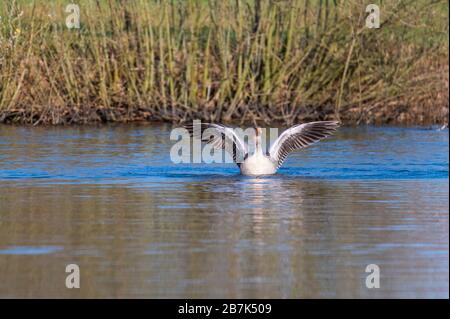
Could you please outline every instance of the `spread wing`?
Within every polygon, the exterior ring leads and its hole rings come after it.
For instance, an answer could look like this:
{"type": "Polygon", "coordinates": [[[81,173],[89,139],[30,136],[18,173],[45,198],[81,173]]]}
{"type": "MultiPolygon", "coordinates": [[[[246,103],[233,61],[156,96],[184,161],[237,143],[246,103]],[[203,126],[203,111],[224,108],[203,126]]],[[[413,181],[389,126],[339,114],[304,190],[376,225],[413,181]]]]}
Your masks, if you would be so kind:
{"type": "Polygon", "coordinates": [[[277,163],[277,168],[279,168],[291,151],[302,149],[323,139],[333,134],[341,124],[336,121],[321,121],[319,122],[312,122],[293,126],[282,133],[270,148],[269,153],[270,157],[277,163]]]}
{"type": "Polygon", "coordinates": [[[232,155],[233,161],[239,166],[248,153],[247,145],[244,142],[236,133],[233,128],[220,124],[206,123],[202,123],[198,125],[200,129],[195,129],[193,124],[186,125],[184,126],[189,132],[192,137],[200,139],[205,142],[212,145],[216,149],[223,149],[232,155]]]}

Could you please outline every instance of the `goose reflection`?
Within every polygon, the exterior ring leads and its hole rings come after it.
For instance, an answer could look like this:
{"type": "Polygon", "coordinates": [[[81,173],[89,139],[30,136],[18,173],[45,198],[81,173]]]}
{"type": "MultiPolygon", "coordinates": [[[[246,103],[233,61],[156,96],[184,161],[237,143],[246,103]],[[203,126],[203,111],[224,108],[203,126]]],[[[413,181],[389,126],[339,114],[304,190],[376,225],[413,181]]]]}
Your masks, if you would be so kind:
{"type": "Polygon", "coordinates": [[[281,212],[289,211],[298,213],[300,211],[303,204],[304,196],[304,184],[301,180],[288,178],[288,179],[278,176],[270,176],[272,177],[256,178],[247,178],[240,186],[240,192],[241,202],[244,202],[245,208],[253,211],[253,212],[276,211],[281,212]]]}

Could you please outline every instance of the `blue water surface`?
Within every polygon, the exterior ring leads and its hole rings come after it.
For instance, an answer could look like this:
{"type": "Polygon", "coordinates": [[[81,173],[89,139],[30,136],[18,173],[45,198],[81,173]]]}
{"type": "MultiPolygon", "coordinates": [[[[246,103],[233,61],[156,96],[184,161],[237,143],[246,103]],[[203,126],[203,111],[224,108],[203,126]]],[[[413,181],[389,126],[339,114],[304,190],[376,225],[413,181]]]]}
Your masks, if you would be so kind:
{"type": "MultiPolygon", "coordinates": [[[[169,139],[171,125],[125,126],[116,125],[100,127],[48,127],[0,127],[0,180],[40,180],[44,182],[93,183],[106,181],[114,183],[176,178],[193,179],[217,177],[236,176],[240,172],[235,164],[173,164],[170,159],[170,149],[176,142],[169,139]]],[[[425,179],[448,178],[449,166],[449,137],[448,130],[388,127],[360,127],[356,128],[341,128],[336,136],[321,142],[309,148],[290,155],[275,178],[299,177],[321,179],[395,179],[425,179]]]]}

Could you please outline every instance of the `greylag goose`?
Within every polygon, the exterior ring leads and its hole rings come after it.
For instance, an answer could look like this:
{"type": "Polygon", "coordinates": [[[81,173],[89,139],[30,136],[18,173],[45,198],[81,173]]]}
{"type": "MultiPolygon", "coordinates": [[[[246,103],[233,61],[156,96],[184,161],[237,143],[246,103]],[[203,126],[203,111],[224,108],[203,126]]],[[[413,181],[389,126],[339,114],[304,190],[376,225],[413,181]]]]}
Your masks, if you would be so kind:
{"type": "MultiPolygon", "coordinates": [[[[284,131],[275,141],[267,154],[264,154],[262,147],[262,128],[255,128],[255,152],[249,155],[248,145],[238,135],[233,128],[221,124],[205,123],[201,123],[200,131],[202,140],[212,144],[215,149],[224,149],[232,155],[234,161],[238,166],[242,175],[249,175],[254,176],[275,174],[289,154],[293,151],[302,149],[319,141],[331,135],[336,131],[340,124],[336,121],[320,121],[296,125],[284,131]],[[213,135],[209,135],[205,138],[203,134],[206,129],[212,130],[213,135]]],[[[194,133],[193,125],[185,125],[192,137],[194,133]]]]}

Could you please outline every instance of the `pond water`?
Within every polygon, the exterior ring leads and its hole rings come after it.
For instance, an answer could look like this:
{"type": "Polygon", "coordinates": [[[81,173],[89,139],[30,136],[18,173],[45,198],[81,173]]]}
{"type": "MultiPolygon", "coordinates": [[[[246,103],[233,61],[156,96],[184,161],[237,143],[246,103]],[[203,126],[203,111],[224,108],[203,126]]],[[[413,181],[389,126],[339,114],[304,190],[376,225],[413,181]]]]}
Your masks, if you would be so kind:
{"type": "Polygon", "coordinates": [[[375,127],[341,128],[336,136],[290,156],[276,176],[261,178],[242,177],[234,164],[172,164],[168,153],[174,142],[169,140],[170,125],[117,126],[92,127],[22,127],[0,126],[0,297],[70,297],[209,298],[346,298],[449,297],[449,137],[448,130],[375,127]],[[81,289],[66,289],[67,264],[78,264],[81,276],[81,289]],[[366,269],[368,264],[377,264],[380,271],[380,288],[366,288],[366,269]]]}

